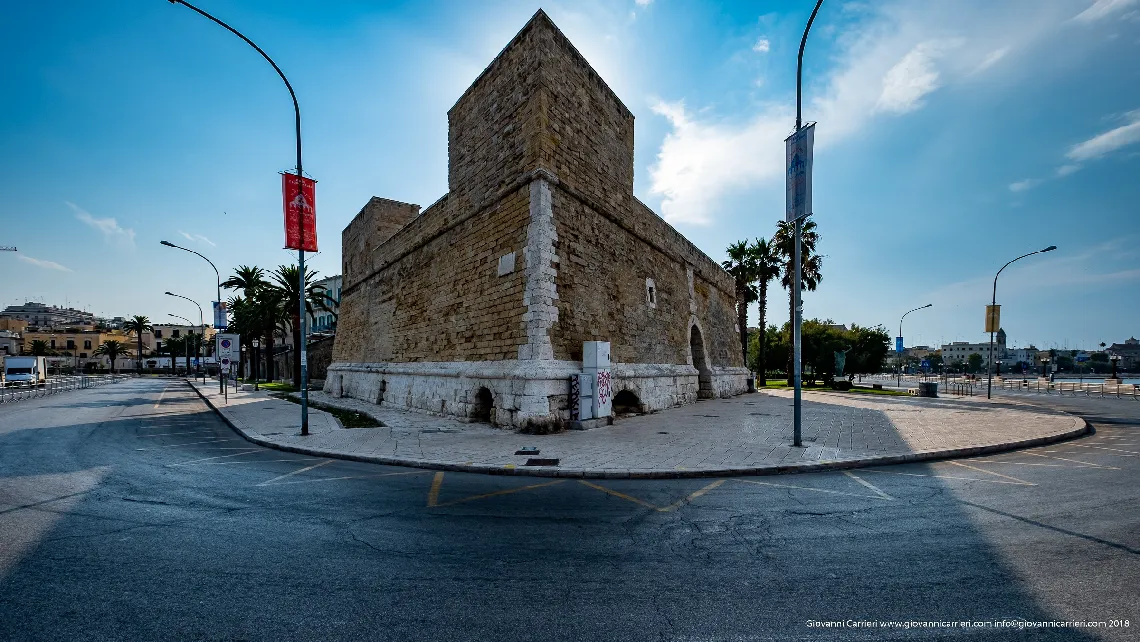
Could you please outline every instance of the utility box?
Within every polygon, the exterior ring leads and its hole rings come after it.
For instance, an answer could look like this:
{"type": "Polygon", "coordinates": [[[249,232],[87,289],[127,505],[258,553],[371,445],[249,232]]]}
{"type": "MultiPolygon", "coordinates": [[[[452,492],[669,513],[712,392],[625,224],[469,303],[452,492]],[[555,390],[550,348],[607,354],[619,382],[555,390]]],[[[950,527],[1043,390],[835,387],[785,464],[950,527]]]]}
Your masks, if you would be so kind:
{"type": "Polygon", "coordinates": [[[591,418],[602,418],[609,417],[612,412],[613,387],[610,366],[610,342],[589,341],[583,343],[583,368],[586,378],[590,380],[592,390],[591,403],[591,418]]]}

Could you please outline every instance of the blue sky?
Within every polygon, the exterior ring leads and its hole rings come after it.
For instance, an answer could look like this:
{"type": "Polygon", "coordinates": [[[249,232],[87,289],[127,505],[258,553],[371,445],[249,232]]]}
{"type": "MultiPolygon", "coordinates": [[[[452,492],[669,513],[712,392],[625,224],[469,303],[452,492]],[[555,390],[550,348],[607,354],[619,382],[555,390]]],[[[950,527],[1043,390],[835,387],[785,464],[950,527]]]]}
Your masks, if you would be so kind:
{"type": "MultiPolygon", "coordinates": [[[[825,1],[805,54],[804,119],[817,122],[814,206],[826,257],[823,284],[805,297],[805,315],[896,328],[902,312],[929,302],[935,307],[906,317],[907,345],[980,339],[993,273],[1008,259],[1054,243],[1060,250],[1024,260],[1003,273],[998,292],[1005,328],[1016,345],[1091,347],[1140,332],[1140,0],[825,1]]],[[[812,2],[609,1],[605,2],[273,2],[202,0],[200,5],[242,30],[271,54],[289,76],[302,104],[306,171],[317,179],[319,253],[311,263],[323,276],[340,272],[340,231],[372,195],[427,205],[446,193],[446,111],[537,8],[545,9],[636,116],[635,193],[717,261],[737,238],[770,235],[783,210],[782,142],[794,123],[796,49],[812,2]]],[[[241,263],[271,267],[296,260],[282,245],[279,172],[293,166],[292,107],[274,72],[241,41],[192,12],[160,0],[96,3],[60,1],[9,6],[0,29],[0,188],[0,245],[18,245],[20,253],[0,253],[0,306],[31,300],[79,306],[104,315],[192,316],[192,305],[162,295],[169,289],[207,304],[214,296],[212,272],[198,257],[159,246],[163,238],[209,255],[226,274],[241,263]]],[[[787,296],[777,289],[768,309],[772,323],[786,320],[787,296]]]]}

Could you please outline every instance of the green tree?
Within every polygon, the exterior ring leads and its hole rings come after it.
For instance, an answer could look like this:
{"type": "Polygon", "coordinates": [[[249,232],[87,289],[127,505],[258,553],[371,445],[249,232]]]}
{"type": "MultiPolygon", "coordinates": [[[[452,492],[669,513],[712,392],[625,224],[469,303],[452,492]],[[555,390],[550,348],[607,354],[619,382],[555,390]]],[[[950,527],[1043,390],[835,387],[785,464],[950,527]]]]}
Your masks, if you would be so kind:
{"type": "Polygon", "coordinates": [[[116,340],[105,340],[94,352],[94,356],[107,356],[110,360],[110,365],[111,373],[115,374],[115,362],[118,357],[130,354],[130,348],[125,344],[116,340]]]}
{"type": "Polygon", "coordinates": [[[855,375],[877,373],[882,371],[889,352],[891,337],[890,333],[884,326],[864,327],[853,323],[847,332],[846,336],[850,350],[846,356],[846,362],[845,373],[850,381],[855,375]]]}
{"type": "MultiPolygon", "coordinates": [[[[287,330],[292,333],[293,347],[293,386],[301,388],[301,374],[300,359],[301,343],[300,328],[302,320],[300,314],[301,289],[299,282],[300,271],[298,265],[281,265],[272,274],[272,280],[269,286],[279,294],[279,302],[286,315],[287,330]]],[[[304,301],[306,313],[311,315],[315,309],[328,311],[331,300],[324,286],[312,282],[318,272],[305,269],[304,301]]]]}
{"type": "Polygon", "coordinates": [[[975,374],[981,371],[984,359],[982,355],[976,352],[969,355],[966,363],[967,371],[972,374],[975,374]]]}
{"type": "MultiPolygon", "coordinates": [[[[815,252],[820,239],[815,222],[808,218],[803,221],[801,233],[801,295],[804,290],[815,291],[822,279],[822,257],[815,252]]],[[[794,298],[792,294],[794,279],[794,253],[795,249],[794,224],[782,221],[777,224],[777,231],[771,240],[781,263],[781,284],[789,293],[789,320],[794,323],[794,298]]],[[[789,378],[793,370],[794,346],[790,340],[787,359],[789,378]]]]}
{"type": "Polygon", "coordinates": [[[143,341],[142,337],[143,333],[154,330],[147,316],[143,315],[136,315],[123,323],[123,330],[128,334],[135,334],[137,338],[136,367],[137,374],[141,375],[141,366],[143,354],[143,341]]]}
{"type": "Polygon", "coordinates": [[[943,365],[943,358],[940,352],[933,352],[926,357],[930,365],[930,372],[940,372],[943,365]]]}

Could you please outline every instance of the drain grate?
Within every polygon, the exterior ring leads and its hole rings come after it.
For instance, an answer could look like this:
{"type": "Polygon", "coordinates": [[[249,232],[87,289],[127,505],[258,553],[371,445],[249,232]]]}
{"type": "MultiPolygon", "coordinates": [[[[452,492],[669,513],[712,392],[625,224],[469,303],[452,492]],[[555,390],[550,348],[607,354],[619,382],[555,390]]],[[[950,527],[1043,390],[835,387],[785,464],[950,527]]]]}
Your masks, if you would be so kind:
{"type": "Polygon", "coordinates": [[[560,460],[557,458],[529,458],[524,465],[527,466],[558,466],[560,460]]]}
{"type": "Polygon", "coordinates": [[[670,434],[666,431],[658,431],[657,435],[658,434],[662,434],[662,435],[666,434],[670,434]]]}
{"type": "Polygon", "coordinates": [[[518,455],[538,455],[540,451],[537,447],[522,447],[513,454],[518,455]]]}

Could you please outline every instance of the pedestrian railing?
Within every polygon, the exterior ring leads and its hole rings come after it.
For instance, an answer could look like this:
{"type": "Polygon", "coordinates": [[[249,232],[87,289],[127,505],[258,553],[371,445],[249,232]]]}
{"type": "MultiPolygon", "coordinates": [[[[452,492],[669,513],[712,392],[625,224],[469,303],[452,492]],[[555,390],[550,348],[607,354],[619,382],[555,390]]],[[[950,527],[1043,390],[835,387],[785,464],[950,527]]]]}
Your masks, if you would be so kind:
{"type": "Polygon", "coordinates": [[[96,387],[117,383],[127,378],[125,375],[82,375],[55,377],[48,380],[44,383],[36,385],[15,385],[9,382],[0,382],[0,404],[13,403],[25,400],[38,398],[72,390],[96,387]]]}

